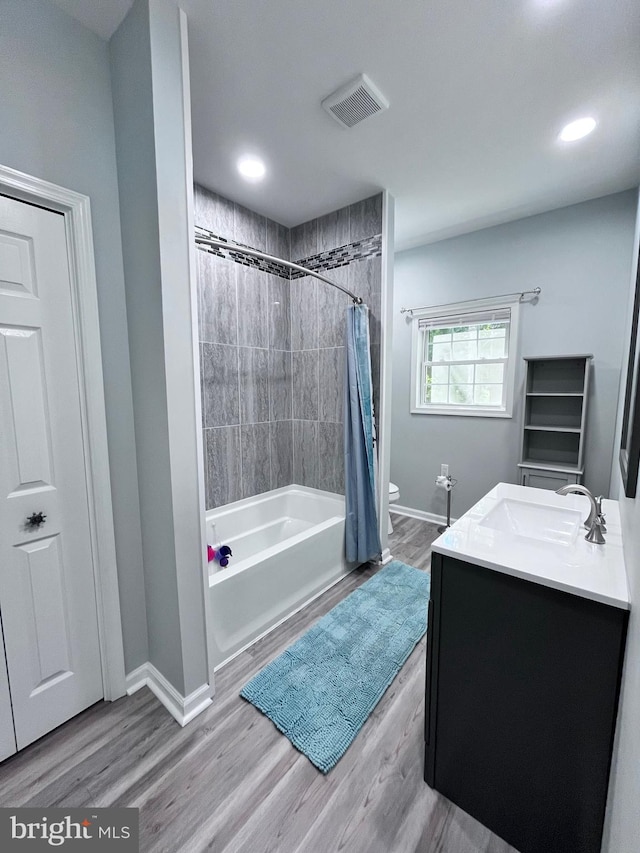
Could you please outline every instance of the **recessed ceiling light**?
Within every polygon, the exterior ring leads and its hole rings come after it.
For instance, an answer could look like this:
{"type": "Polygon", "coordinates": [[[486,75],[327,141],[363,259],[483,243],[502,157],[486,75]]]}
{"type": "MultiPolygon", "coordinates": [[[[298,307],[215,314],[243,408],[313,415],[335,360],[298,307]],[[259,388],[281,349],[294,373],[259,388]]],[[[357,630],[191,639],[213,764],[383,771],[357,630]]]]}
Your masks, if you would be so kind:
{"type": "Polygon", "coordinates": [[[262,179],[266,172],[266,168],[264,162],[257,157],[249,155],[238,158],[237,167],[239,172],[245,179],[255,181],[262,179]]]}
{"type": "Polygon", "coordinates": [[[569,142],[576,141],[590,134],[596,128],[596,120],[591,117],[584,117],[571,122],[564,126],[559,135],[560,141],[569,142]]]}

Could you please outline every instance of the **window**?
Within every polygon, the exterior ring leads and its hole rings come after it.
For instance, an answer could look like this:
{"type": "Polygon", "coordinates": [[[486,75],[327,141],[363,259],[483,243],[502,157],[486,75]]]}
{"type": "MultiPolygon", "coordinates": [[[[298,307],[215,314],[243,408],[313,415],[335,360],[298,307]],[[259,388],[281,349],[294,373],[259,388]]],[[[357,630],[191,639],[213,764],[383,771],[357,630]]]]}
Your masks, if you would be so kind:
{"type": "Polygon", "coordinates": [[[480,416],[511,417],[512,409],[517,327],[518,302],[507,303],[503,300],[489,306],[483,301],[450,306],[456,311],[423,311],[413,316],[413,345],[412,412],[480,416]]]}

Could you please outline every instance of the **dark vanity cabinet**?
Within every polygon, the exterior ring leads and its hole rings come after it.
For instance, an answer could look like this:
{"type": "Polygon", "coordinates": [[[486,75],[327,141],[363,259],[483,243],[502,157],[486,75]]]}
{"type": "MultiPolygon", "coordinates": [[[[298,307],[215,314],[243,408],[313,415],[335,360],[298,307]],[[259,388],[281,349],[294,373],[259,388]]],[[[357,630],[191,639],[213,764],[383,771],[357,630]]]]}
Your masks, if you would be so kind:
{"type": "Polygon", "coordinates": [[[624,610],[434,552],[428,626],[425,737],[425,781],[522,853],[596,853],[600,851],[628,612],[624,610]]]}

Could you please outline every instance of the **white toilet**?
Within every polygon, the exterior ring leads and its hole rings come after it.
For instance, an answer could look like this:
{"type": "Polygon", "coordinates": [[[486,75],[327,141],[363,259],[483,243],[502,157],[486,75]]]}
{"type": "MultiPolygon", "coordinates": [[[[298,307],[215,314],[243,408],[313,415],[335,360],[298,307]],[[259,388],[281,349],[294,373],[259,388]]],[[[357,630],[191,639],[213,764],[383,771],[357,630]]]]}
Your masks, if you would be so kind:
{"type": "MultiPolygon", "coordinates": [[[[389,504],[399,501],[400,496],[399,490],[398,486],[391,482],[389,482],[389,504]]],[[[388,527],[388,532],[390,535],[393,531],[393,529],[390,512],[389,514],[388,527]]]]}

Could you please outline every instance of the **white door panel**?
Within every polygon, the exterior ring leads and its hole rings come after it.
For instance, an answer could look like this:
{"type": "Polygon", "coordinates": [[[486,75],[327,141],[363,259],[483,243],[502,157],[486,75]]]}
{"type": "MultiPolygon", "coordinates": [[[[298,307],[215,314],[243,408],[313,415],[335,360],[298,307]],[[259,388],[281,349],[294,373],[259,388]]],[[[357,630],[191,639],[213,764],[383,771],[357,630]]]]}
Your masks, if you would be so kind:
{"type": "Polygon", "coordinates": [[[72,657],[70,649],[68,616],[64,598],[64,577],[59,535],[25,543],[17,548],[17,573],[20,598],[23,603],[22,619],[25,633],[28,637],[27,651],[28,659],[22,661],[23,668],[29,670],[26,681],[32,685],[31,696],[39,691],[54,678],[66,677],[72,673],[72,657]]]}
{"type": "Polygon", "coordinates": [[[87,497],[78,374],[64,219],[61,215],[0,196],[0,603],[17,744],[21,748],[102,697],[102,684],[87,497]],[[43,525],[31,526],[27,520],[36,512],[46,515],[43,525]]]}
{"type": "Polygon", "coordinates": [[[37,295],[33,255],[33,244],[31,239],[26,236],[0,230],[0,288],[0,292],[11,293],[17,296],[29,297],[37,295]]]}
{"type": "Polygon", "coordinates": [[[45,407],[40,332],[36,329],[9,327],[0,327],[0,340],[2,344],[0,352],[0,369],[11,397],[11,405],[7,407],[7,416],[12,417],[12,428],[15,444],[15,463],[17,470],[13,471],[14,481],[24,487],[31,484],[50,483],[51,473],[49,464],[50,454],[45,407]]]}

